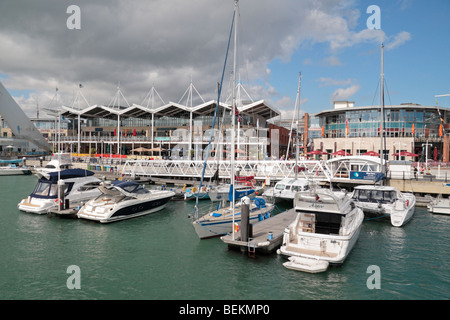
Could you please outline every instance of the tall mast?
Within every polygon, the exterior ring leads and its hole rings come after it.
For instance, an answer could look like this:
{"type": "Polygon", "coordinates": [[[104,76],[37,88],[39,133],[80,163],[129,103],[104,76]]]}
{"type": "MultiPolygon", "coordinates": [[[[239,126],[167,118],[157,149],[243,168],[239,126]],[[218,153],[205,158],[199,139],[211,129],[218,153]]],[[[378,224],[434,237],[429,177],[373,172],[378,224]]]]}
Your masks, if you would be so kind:
{"type": "Polygon", "coordinates": [[[299,136],[298,138],[299,133],[299,129],[298,125],[300,113],[299,111],[300,107],[300,98],[301,78],[301,71],[299,74],[299,80],[297,93],[296,106],[297,113],[296,128],[296,142],[297,150],[296,148],[295,169],[295,179],[297,179],[298,170],[298,166],[299,146],[299,136]]]}
{"type": "Polygon", "coordinates": [[[232,237],[234,241],[234,234],[235,216],[234,218],[235,210],[235,191],[234,187],[235,179],[235,158],[234,160],[235,152],[235,128],[236,106],[236,95],[235,91],[236,83],[236,67],[237,61],[236,63],[237,53],[237,34],[239,17],[238,16],[238,0],[235,0],[235,15],[236,21],[235,19],[234,40],[234,49],[233,72],[232,97],[232,106],[231,129],[232,127],[231,134],[231,138],[232,142],[231,149],[232,147],[231,154],[231,183],[230,190],[232,193],[232,197],[231,202],[233,219],[232,228],[232,237]]]}
{"type": "MultiPolygon", "coordinates": [[[[381,141],[380,150],[380,169],[381,173],[385,174],[384,165],[384,140],[385,122],[384,101],[384,44],[381,44],[381,64],[380,97],[381,110],[380,121],[380,137],[381,141]]],[[[385,178],[386,178],[385,176],[382,180],[382,185],[385,178]]]]}

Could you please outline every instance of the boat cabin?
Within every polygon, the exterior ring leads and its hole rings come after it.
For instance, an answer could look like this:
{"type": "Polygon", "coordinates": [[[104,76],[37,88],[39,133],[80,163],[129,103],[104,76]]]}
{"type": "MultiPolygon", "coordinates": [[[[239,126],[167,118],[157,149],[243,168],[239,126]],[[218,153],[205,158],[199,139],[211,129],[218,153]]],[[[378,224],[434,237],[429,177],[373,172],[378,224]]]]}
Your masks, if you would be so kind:
{"type": "Polygon", "coordinates": [[[295,206],[296,210],[299,214],[298,221],[298,232],[304,232],[329,235],[330,234],[339,235],[343,218],[348,213],[355,208],[354,202],[346,200],[341,201],[330,195],[310,193],[306,193],[302,194],[297,194],[295,200],[295,206]]]}
{"type": "Polygon", "coordinates": [[[395,189],[387,187],[385,188],[376,188],[378,189],[370,188],[360,188],[356,187],[354,191],[352,197],[353,200],[359,202],[374,202],[383,204],[390,203],[394,203],[398,198],[397,192],[395,189]]]}
{"type": "Polygon", "coordinates": [[[281,192],[285,190],[295,192],[305,191],[309,190],[309,184],[307,179],[298,179],[286,178],[276,183],[275,188],[274,186],[275,191],[281,192]]]}

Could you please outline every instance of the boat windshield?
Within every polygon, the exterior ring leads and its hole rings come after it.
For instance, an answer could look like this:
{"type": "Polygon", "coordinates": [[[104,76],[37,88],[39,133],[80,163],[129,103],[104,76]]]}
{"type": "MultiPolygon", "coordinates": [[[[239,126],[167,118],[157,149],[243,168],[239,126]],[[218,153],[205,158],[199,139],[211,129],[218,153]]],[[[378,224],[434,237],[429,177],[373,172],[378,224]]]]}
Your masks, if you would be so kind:
{"type": "Polygon", "coordinates": [[[138,194],[144,194],[149,192],[142,186],[140,185],[136,185],[132,184],[134,185],[128,185],[123,187],[123,191],[124,189],[126,192],[138,194]]]}
{"type": "Polygon", "coordinates": [[[285,189],[285,185],[283,184],[277,184],[275,187],[276,190],[284,190],[285,189]]]}
{"type": "MultiPolygon", "coordinates": [[[[31,195],[32,197],[49,198],[54,198],[56,199],[58,195],[58,185],[55,183],[50,182],[52,181],[38,181],[38,182],[32,194],[31,195]]],[[[73,183],[66,183],[64,186],[64,194],[67,194],[70,190],[73,185],[73,183]]]]}
{"type": "Polygon", "coordinates": [[[353,197],[354,200],[365,202],[375,202],[388,203],[392,203],[397,199],[395,191],[377,190],[370,190],[358,189],[360,190],[355,190],[353,197]]]}

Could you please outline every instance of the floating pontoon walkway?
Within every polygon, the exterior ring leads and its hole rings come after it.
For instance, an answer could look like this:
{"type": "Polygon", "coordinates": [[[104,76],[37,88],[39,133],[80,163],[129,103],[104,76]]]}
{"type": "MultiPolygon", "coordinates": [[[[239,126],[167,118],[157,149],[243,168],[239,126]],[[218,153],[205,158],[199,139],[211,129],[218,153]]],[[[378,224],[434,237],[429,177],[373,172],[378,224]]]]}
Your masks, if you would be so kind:
{"type": "Polygon", "coordinates": [[[232,234],[220,237],[224,243],[227,243],[229,247],[239,247],[243,250],[248,250],[250,254],[256,251],[267,254],[272,252],[281,245],[283,237],[284,229],[297,217],[295,209],[291,209],[280,213],[270,218],[257,223],[253,225],[253,237],[249,239],[251,241],[241,241],[241,236],[239,232],[234,234],[234,241],[232,234]],[[273,236],[269,241],[269,232],[273,236]]]}

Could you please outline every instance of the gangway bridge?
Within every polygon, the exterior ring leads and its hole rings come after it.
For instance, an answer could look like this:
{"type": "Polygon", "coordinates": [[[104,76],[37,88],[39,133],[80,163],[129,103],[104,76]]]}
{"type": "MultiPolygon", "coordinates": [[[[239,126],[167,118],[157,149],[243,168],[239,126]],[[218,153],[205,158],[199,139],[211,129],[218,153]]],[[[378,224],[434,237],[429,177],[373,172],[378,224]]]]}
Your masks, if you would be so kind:
{"type": "MultiPolygon", "coordinates": [[[[253,176],[255,180],[260,182],[267,181],[274,183],[284,178],[295,177],[297,171],[297,178],[305,178],[319,182],[329,182],[331,178],[330,171],[325,161],[306,160],[297,162],[293,161],[275,161],[269,160],[261,161],[235,160],[235,174],[241,176],[253,176]]],[[[205,162],[201,160],[128,160],[122,168],[121,174],[127,176],[147,178],[156,178],[186,180],[200,180],[205,162]]],[[[218,170],[218,179],[229,179],[231,175],[231,165],[230,161],[223,160],[207,162],[204,175],[204,181],[211,179],[218,170]]]]}
{"type": "MultiPolygon", "coordinates": [[[[378,182],[381,169],[379,158],[368,156],[348,156],[325,160],[304,160],[280,161],[266,160],[262,161],[250,160],[235,160],[235,174],[241,176],[252,176],[261,183],[273,184],[285,178],[295,178],[296,174],[298,178],[305,178],[318,184],[329,184],[333,183],[343,185],[372,184],[378,182]]],[[[202,160],[128,160],[121,170],[121,174],[125,176],[139,177],[144,178],[186,181],[200,181],[205,163],[202,160]]],[[[216,174],[219,179],[224,180],[231,179],[231,162],[227,160],[213,160],[206,162],[204,173],[204,179],[205,183],[216,174]]]]}

